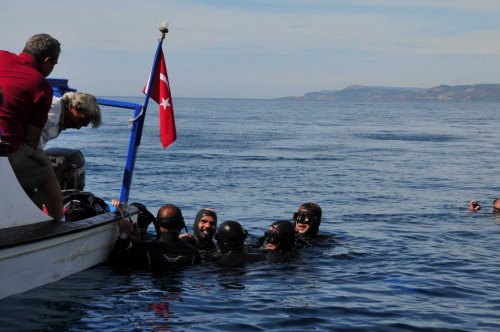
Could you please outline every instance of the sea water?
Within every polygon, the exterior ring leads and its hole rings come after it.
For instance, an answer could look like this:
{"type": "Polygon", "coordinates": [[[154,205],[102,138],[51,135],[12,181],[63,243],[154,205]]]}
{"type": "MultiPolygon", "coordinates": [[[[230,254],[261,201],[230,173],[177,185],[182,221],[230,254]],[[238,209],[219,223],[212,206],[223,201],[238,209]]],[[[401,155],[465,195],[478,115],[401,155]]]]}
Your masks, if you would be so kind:
{"type": "MultiPolygon", "coordinates": [[[[154,213],[166,202],[180,206],[190,227],[199,208],[211,207],[217,210],[220,221],[231,219],[240,221],[252,236],[260,236],[273,221],[290,218],[301,202],[314,201],[321,205],[324,214],[319,232],[329,237],[321,246],[301,250],[295,260],[279,264],[263,262],[236,269],[223,269],[210,264],[203,264],[176,272],[154,275],[146,271],[123,273],[103,264],[50,284],[0,301],[0,330],[11,331],[170,331],[333,331],[356,330],[379,331],[498,331],[500,327],[500,257],[499,253],[500,217],[491,213],[491,202],[499,196],[500,104],[476,103],[353,103],[225,99],[178,99],[174,101],[178,138],[166,151],[160,146],[157,105],[150,104],[135,168],[129,202],[142,202],[154,213]],[[477,199],[483,207],[482,212],[470,213],[466,205],[470,199],[477,199]]],[[[98,129],[67,130],[48,145],[81,149],[87,160],[86,189],[107,200],[119,197],[129,139],[128,121],[133,115],[127,110],[103,108],[103,125],[98,129]]],[[[143,98],[125,98],[140,103],[143,98]]]]}

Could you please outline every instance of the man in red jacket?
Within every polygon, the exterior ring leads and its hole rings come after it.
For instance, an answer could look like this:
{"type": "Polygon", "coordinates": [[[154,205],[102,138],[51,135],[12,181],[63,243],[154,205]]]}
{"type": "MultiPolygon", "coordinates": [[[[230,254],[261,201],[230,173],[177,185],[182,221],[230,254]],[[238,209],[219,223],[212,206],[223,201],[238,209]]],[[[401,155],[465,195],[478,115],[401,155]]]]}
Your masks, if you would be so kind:
{"type": "Polygon", "coordinates": [[[56,220],[62,219],[63,211],[61,189],[48,158],[44,151],[38,148],[41,132],[46,122],[53,95],[52,89],[46,78],[50,74],[57,63],[61,50],[59,42],[48,34],[37,34],[28,39],[22,53],[18,55],[5,51],[0,51],[0,84],[4,98],[4,102],[0,109],[0,129],[3,133],[1,139],[9,144],[8,158],[21,185],[30,196],[37,190],[50,216],[56,220]]]}

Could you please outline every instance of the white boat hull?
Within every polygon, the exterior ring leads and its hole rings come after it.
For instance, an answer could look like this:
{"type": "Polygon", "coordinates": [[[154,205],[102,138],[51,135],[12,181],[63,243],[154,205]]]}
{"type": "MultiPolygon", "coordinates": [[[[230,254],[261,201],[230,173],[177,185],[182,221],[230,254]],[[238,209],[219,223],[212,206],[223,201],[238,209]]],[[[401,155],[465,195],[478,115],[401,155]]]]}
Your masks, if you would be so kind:
{"type": "MultiPolygon", "coordinates": [[[[138,210],[134,207],[123,207],[120,213],[102,213],[103,209],[96,210],[97,216],[75,221],[65,222],[54,221],[39,209],[26,194],[17,179],[7,157],[9,146],[0,138],[0,299],[50,283],[103,262],[107,259],[117,238],[118,232],[117,222],[123,218],[137,219],[138,210]]],[[[131,132],[131,141],[124,172],[121,196],[128,198],[136,151],[139,144],[144,117],[137,117],[138,121],[131,132]]],[[[135,110],[137,116],[141,111],[143,105],[119,101],[100,99],[99,104],[109,106],[135,110]]],[[[55,80],[51,83],[60,96],[67,91],[74,91],[67,86],[67,80],[55,80]]]]}
{"type": "Polygon", "coordinates": [[[96,227],[90,228],[36,242],[29,243],[0,250],[0,294],[0,299],[14,294],[21,293],[42,285],[59,280],[65,277],[93,266],[106,260],[117,237],[117,221],[111,221],[96,227]]]}

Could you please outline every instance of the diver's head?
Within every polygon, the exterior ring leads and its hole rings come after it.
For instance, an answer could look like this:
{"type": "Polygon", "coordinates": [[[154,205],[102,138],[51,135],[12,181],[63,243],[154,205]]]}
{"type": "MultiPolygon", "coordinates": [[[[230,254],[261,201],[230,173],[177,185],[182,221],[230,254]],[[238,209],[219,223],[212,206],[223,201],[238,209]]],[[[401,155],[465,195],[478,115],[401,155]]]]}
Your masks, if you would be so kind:
{"type": "Polygon", "coordinates": [[[139,213],[137,219],[137,224],[139,228],[139,230],[142,235],[146,234],[148,228],[151,223],[155,224],[155,229],[158,235],[159,231],[157,227],[156,219],[147,209],[143,204],[139,203],[131,203],[130,206],[135,206],[139,211],[139,213]]]}
{"type": "Polygon", "coordinates": [[[267,249],[271,250],[288,251],[293,250],[295,243],[295,228],[292,222],[285,220],[278,220],[271,225],[268,230],[265,234],[265,240],[267,244],[267,249]]]}
{"type": "Polygon", "coordinates": [[[213,209],[209,208],[205,208],[200,210],[199,210],[195,218],[193,228],[193,232],[196,239],[200,241],[211,241],[216,233],[217,221],[217,214],[213,209]]]}
{"type": "Polygon", "coordinates": [[[217,244],[222,253],[227,253],[231,251],[243,251],[244,242],[248,234],[246,230],[245,231],[239,222],[231,220],[229,220],[220,224],[215,235],[215,239],[217,240],[217,244]]]}
{"type": "Polygon", "coordinates": [[[298,210],[293,217],[295,224],[296,231],[300,235],[307,235],[313,237],[315,237],[318,233],[322,215],[322,211],[319,205],[315,203],[310,202],[301,204],[299,207],[298,210]]]}
{"type": "Polygon", "coordinates": [[[500,214],[500,199],[496,199],[493,201],[492,210],[493,208],[493,213],[496,214],[500,214]]]}
{"type": "Polygon", "coordinates": [[[173,204],[164,204],[159,210],[157,214],[157,221],[159,228],[161,232],[167,232],[180,233],[180,230],[185,227],[184,219],[181,212],[180,208],[173,204]]]}

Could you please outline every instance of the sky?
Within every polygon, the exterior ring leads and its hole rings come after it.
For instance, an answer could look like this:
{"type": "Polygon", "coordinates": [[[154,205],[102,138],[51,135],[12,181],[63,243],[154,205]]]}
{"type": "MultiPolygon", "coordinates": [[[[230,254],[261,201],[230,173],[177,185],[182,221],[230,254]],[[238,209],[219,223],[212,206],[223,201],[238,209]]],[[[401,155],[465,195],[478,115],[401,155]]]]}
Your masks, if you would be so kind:
{"type": "Polygon", "coordinates": [[[0,4],[0,49],[19,53],[30,36],[37,33],[49,33],[62,43],[62,52],[58,63],[50,78],[68,78],[71,87],[100,96],[139,96],[150,72],[161,23],[168,20],[169,28],[163,47],[173,97],[224,98],[271,98],[302,95],[308,92],[324,90],[339,90],[351,85],[415,87],[427,88],[443,84],[456,85],[500,82],[500,1],[496,0],[214,0],[87,0],[83,1],[67,0],[2,0],[0,4]]]}

